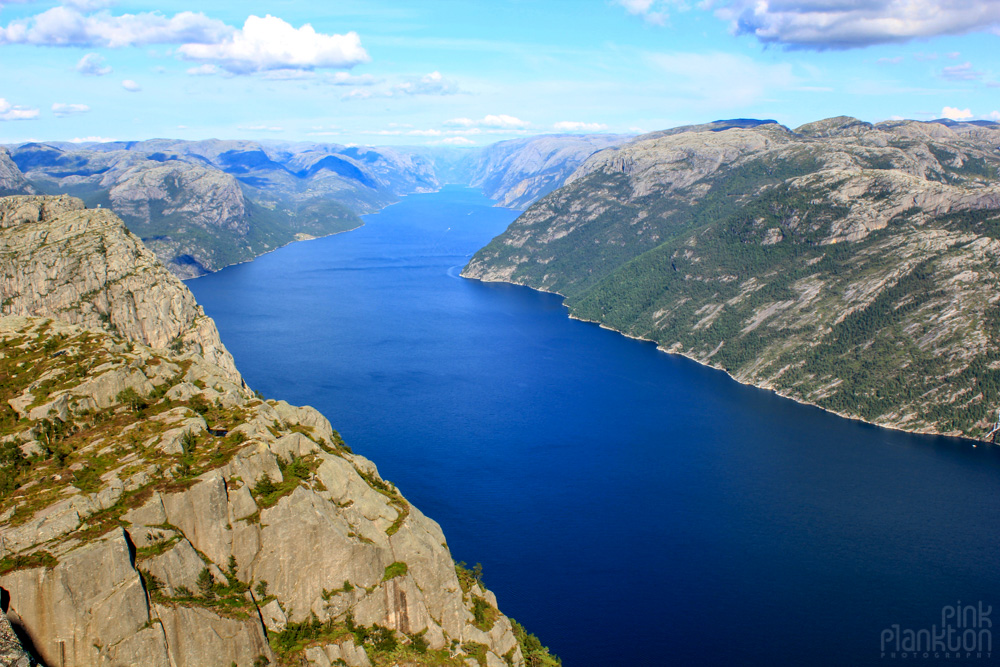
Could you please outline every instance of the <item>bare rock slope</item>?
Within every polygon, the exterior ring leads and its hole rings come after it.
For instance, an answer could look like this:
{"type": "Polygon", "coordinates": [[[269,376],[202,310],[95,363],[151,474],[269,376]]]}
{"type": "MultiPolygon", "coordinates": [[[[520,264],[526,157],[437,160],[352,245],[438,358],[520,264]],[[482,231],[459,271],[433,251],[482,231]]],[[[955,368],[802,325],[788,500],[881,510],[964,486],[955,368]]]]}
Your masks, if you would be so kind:
{"type": "Polygon", "coordinates": [[[224,360],[221,343],[197,339],[199,347],[166,347],[176,334],[152,335],[157,322],[212,332],[184,286],[159,266],[145,261],[150,254],[107,212],[83,210],[73,199],[1,199],[6,280],[20,268],[33,282],[21,282],[0,327],[0,593],[8,605],[5,611],[28,645],[46,665],[246,666],[263,664],[360,665],[523,665],[522,630],[498,611],[496,599],[471,572],[455,565],[439,526],[410,504],[370,461],[351,452],[324,416],[312,409],[254,396],[224,360]],[[50,297],[29,300],[27,287],[49,288],[50,297]],[[116,272],[120,257],[138,274],[116,272]],[[91,295],[94,280],[99,293],[109,289],[105,302],[91,295]],[[91,312],[110,312],[110,321],[91,312]]]}
{"type": "Polygon", "coordinates": [[[722,122],[655,133],[593,155],[567,181],[567,185],[537,203],[473,258],[462,275],[487,280],[510,281],[562,293],[573,316],[598,322],[728,371],[735,378],[854,417],[907,430],[976,436],[993,424],[1000,398],[1000,124],[897,121],[872,124],[841,116],[791,130],[773,122],[722,122]]]}

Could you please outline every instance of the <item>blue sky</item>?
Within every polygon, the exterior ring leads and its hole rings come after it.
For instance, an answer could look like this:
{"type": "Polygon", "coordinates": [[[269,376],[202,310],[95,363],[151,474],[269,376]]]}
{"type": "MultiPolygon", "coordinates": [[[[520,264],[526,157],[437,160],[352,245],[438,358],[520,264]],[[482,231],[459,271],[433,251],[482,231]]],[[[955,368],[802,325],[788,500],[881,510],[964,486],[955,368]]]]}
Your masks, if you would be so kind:
{"type": "Polygon", "coordinates": [[[791,126],[835,115],[850,115],[871,121],[895,118],[1000,119],[1000,3],[996,0],[641,0],[378,0],[163,3],[98,0],[0,2],[0,143],[36,140],[244,138],[337,143],[479,145],[527,134],[558,132],[640,132],[731,117],[772,118],[791,126]]]}

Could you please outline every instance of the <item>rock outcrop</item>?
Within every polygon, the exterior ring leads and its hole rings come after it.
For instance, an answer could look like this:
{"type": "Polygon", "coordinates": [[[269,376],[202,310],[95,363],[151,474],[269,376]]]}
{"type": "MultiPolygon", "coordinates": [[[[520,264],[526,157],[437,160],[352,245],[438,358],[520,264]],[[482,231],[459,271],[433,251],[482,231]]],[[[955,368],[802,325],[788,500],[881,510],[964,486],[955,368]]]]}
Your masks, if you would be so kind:
{"type": "Polygon", "coordinates": [[[8,612],[44,665],[75,666],[108,665],[218,666],[269,664],[349,664],[524,665],[514,627],[473,574],[454,564],[439,526],[406,501],[366,458],[353,454],[323,415],[312,409],[253,396],[225,360],[222,344],[172,348],[154,335],[156,318],[181,326],[180,312],[204,319],[189,295],[108,212],[83,209],[73,198],[1,199],[5,297],[18,272],[25,275],[0,322],[0,589],[8,612]],[[107,291],[106,301],[90,302],[91,282],[107,291]],[[107,305],[111,322],[89,314],[107,305]],[[160,310],[144,311],[140,303],[161,304],[160,310]],[[118,270],[139,269],[139,278],[118,270]]]}
{"type": "Polygon", "coordinates": [[[104,209],[85,209],[80,199],[65,197],[7,197],[0,200],[0,313],[7,315],[43,315],[109,332],[157,348],[172,346],[178,351],[191,350],[226,371],[231,381],[242,382],[229,352],[223,347],[213,321],[206,317],[189,290],[160,263],[111,211],[104,209]]]}
{"type": "Polygon", "coordinates": [[[30,667],[35,664],[30,655],[23,647],[12,626],[2,609],[0,609],[0,664],[4,667],[30,667]]]}
{"type": "Polygon", "coordinates": [[[537,203],[472,259],[463,276],[515,282],[565,295],[572,316],[597,322],[725,370],[738,379],[850,416],[906,430],[976,436],[992,425],[1000,399],[1000,194],[1000,125],[901,121],[872,124],[843,116],[807,124],[793,131],[769,120],[721,122],[654,133],[591,156],[567,181],[567,185],[537,203]]]}

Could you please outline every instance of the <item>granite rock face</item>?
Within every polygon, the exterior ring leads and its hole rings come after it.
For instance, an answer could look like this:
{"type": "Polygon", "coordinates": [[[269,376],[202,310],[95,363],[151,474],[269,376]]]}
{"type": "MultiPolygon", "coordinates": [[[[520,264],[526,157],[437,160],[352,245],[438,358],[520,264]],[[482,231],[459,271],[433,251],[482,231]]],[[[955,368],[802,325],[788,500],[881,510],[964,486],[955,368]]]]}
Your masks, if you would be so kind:
{"type": "Polygon", "coordinates": [[[224,370],[233,381],[241,381],[230,354],[222,345],[213,321],[206,317],[189,290],[160,263],[111,211],[104,209],[85,209],[80,199],[65,197],[9,197],[0,199],[0,292],[4,297],[0,309],[4,315],[45,315],[111,333],[158,349],[172,345],[181,350],[190,350],[224,370]]]}
{"type": "Polygon", "coordinates": [[[466,277],[513,282],[563,294],[573,317],[594,321],[729,372],[736,378],[852,417],[907,430],[977,437],[992,425],[1000,399],[1000,339],[996,325],[1000,304],[1000,124],[891,121],[875,124],[838,116],[791,130],[771,121],[729,121],[657,132],[592,155],[559,189],[530,208],[501,235],[475,255],[463,273],[466,277]]]}
{"type": "Polygon", "coordinates": [[[29,654],[22,645],[5,613],[0,608],[0,664],[4,667],[32,667],[35,663],[29,654]]]}
{"type": "MultiPolygon", "coordinates": [[[[13,313],[0,317],[0,376],[5,377],[0,413],[0,587],[10,615],[45,665],[251,665],[264,658],[274,663],[384,665],[419,656],[441,665],[464,665],[476,655],[491,664],[525,664],[511,624],[496,608],[497,600],[454,563],[439,525],[413,507],[368,459],[351,453],[325,417],[313,409],[254,397],[226,361],[221,343],[178,350],[155,343],[170,342],[153,325],[182,327],[204,317],[189,295],[107,211],[89,211],[73,198],[1,199],[5,299],[13,313]],[[90,289],[106,292],[105,301],[87,301],[90,289]],[[111,323],[90,313],[106,305],[111,323]],[[143,302],[168,306],[142,310],[143,302]]],[[[199,331],[215,331],[209,319],[199,331]]]]}

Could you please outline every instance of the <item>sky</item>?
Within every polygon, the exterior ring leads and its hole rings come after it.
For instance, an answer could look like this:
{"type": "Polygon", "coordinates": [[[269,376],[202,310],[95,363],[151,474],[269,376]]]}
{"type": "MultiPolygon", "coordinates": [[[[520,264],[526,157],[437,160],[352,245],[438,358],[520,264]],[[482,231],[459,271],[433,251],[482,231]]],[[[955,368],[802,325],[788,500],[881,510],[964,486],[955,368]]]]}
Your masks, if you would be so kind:
{"type": "Polygon", "coordinates": [[[222,138],[378,145],[482,145],[519,136],[549,133],[639,133],[727,118],[770,118],[792,127],[831,116],[849,115],[873,122],[898,118],[1000,119],[1000,0],[373,0],[167,1],[119,0],[0,0],[0,142],[222,138]]]}

